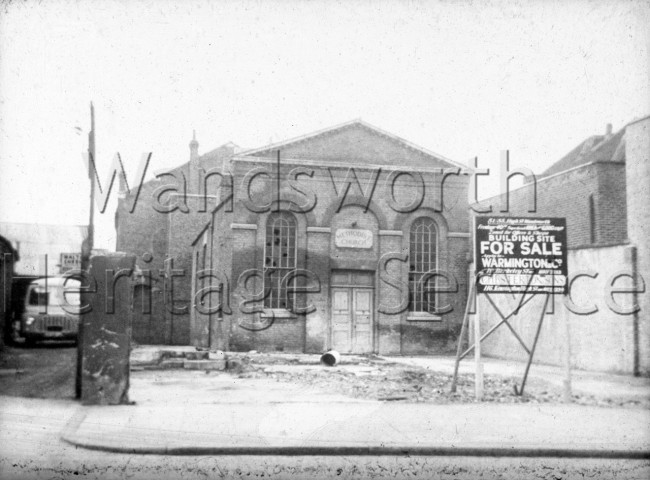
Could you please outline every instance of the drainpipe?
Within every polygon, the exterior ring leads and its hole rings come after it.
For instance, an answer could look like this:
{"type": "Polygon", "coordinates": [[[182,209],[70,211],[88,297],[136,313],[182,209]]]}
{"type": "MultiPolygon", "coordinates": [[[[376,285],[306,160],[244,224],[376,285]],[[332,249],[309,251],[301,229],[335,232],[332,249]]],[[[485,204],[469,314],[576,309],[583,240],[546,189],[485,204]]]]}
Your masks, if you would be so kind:
{"type": "MultiPolygon", "coordinates": [[[[633,376],[640,376],[640,366],[639,323],[639,309],[635,308],[633,314],[633,376]]],[[[630,260],[632,268],[633,288],[633,306],[639,306],[638,283],[638,275],[637,252],[636,246],[629,246],[630,256],[630,260]]]]}

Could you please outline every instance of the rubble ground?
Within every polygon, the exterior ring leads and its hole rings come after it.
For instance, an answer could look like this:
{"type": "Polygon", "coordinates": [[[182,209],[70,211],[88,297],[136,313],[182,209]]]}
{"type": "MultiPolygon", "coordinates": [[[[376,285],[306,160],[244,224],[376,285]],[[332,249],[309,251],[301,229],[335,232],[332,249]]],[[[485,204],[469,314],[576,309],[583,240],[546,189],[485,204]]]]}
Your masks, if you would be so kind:
{"type": "MultiPolygon", "coordinates": [[[[439,403],[469,403],[476,402],[474,394],[474,374],[459,373],[456,393],[450,393],[452,377],[449,373],[433,371],[427,368],[404,364],[372,354],[343,356],[340,364],[333,367],[321,365],[319,355],[262,353],[252,352],[246,353],[228,352],[229,361],[238,364],[238,368],[230,373],[240,378],[266,379],[303,385],[310,388],[317,388],[347,396],[372,400],[439,403]]],[[[484,374],[484,401],[503,403],[562,403],[564,390],[548,382],[529,376],[524,395],[516,396],[513,387],[521,383],[521,376],[484,374]]],[[[604,390],[601,395],[595,395],[575,393],[571,398],[575,404],[637,408],[650,408],[650,396],[643,399],[609,395],[604,390]]]]}

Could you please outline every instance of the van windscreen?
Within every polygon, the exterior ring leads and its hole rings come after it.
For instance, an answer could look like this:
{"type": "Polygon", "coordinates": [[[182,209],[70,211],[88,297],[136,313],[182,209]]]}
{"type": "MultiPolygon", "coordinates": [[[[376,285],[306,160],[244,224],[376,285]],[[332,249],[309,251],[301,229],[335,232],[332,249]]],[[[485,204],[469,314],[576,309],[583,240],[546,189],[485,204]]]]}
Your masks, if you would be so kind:
{"type": "Polygon", "coordinates": [[[38,306],[45,306],[49,304],[49,298],[50,292],[46,291],[43,287],[35,287],[30,290],[29,297],[29,305],[38,306]]]}

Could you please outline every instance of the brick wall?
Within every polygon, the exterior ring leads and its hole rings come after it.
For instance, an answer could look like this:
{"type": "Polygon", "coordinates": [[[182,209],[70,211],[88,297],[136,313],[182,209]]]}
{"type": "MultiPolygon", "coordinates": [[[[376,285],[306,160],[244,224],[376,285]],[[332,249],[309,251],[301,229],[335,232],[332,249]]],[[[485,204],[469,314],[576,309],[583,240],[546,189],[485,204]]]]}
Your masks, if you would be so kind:
{"type": "Polygon", "coordinates": [[[151,313],[143,313],[146,311],[139,302],[135,306],[133,332],[133,338],[136,342],[144,344],[160,344],[166,342],[168,336],[168,329],[166,324],[163,285],[162,279],[159,275],[159,270],[164,268],[164,263],[167,253],[167,216],[154,210],[153,192],[163,183],[155,180],[143,185],[140,195],[133,212],[130,212],[129,204],[133,198],[119,199],[116,215],[116,251],[128,253],[136,256],[136,265],[141,269],[150,271],[153,282],[151,289],[151,313]],[[147,252],[152,257],[149,262],[145,262],[147,252]]]}
{"type": "MultiPolygon", "coordinates": [[[[119,200],[116,215],[116,250],[136,255],[138,268],[151,271],[153,280],[151,292],[152,304],[151,313],[147,314],[141,309],[136,308],[134,320],[134,340],[139,343],[150,344],[169,344],[186,345],[190,343],[190,326],[192,258],[192,243],[211,217],[209,213],[200,212],[204,199],[191,189],[188,181],[185,202],[182,197],[185,189],[182,179],[190,180],[187,163],[172,171],[176,176],[163,176],[144,184],[133,212],[129,211],[133,195],[119,200]],[[185,275],[174,279],[173,299],[169,281],[165,283],[159,271],[165,268],[165,260],[173,259],[174,269],[182,269],[185,275]],[[162,206],[175,204],[186,205],[188,212],[180,209],[170,213],[160,212],[162,206]],[[175,188],[161,195],[156,190],[164,186],[172,186],[175,188]],[[172,312],[172,300],[176,309],[186,309],[186,313],[178,314],[172,312]],[[148,263],[142,258],[145,253],[151,254],[151,259],[148,263]]],[[[219,168],[232,152],[232,147],[221,147],[198,159],[203,169],[219,168]]],[[[207,181],[208,211],[216,205],[216,199],[211,197],[217,194],[218,178],[212,178],[207,181]]]]}
{"type": "Polygon", "coordinates": [[[615,244],[627,241],[627,205],[626,182],[626,165],[622,163],[604,163],[597,164],[598,174],[597,219],[597,243],[604,244],[615,244]]]}
{"type": "Polygon", "coordinates": [[[492,214],[497,215],[555,217],[567,217],[568,243],[570,248],[593,244],[604,245],[621,243],[626,240],[626,197],[625,164],[609,162],[601,163],[589,164],[549,177],[537,181],[536,211],[528,212],[533,205],[531,201],[534,197],[532,183],[510,192],[509,207],[507,212],[502,212],[506,205],[504,195],[491,198],[480,203],[493,206],[492,214]],[[593,218],[590,212],[590,196],[593,200],[594,210],[593,218]],[[592,220],[595,224],[595,242],[592,242],[592,220]]]}

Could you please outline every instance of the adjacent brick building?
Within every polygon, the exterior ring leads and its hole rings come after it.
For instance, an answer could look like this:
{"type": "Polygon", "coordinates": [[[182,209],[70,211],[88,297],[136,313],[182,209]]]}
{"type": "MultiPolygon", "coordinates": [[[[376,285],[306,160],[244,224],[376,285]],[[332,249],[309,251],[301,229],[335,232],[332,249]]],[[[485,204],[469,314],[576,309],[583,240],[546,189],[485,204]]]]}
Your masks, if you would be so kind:
{"type": "Polygon", "coordinates": [[[530,181],[523,187],[510,191],[507,200],[505,194],[482,201],[480,208],[487,213],[486,207],[490,206],[494,215],[565,217],[567,222],[569,248],[585,246],[618,244],[627,241],[627,212],[625,146],[625,128],[613,134],[609,124],[604,135],[594,135],[582,142],[541,174],[535,175],[535,182],[530,181]]]}
{"type": "MultiPolygon", "coordinates": [[[[647,283],[650,278],[650,257],[648,235],[650,200],[650,117],[634,121],[614,134],[609,124],[604,135],[591,136],[541,174],[521,188],[511,191],[507,200],[505,194],[483,201],[477,208],[488,214],[487,209],[491,206],[491,214],[515,216],[567,217],[568,259],[569,274],[582,274],[571,285],[569,296],[557,298],[557,306],[551,315],[547,315],[540,337],[536,361],[559,365],[563,364],[566,345],[566,322],[570,323],[572,363],[579,368],[637,374],[650,372],[650,304],[647,283]],[[611,295],[612,285],[628,292],[611,295]],[[575,304],[589,307],[576,314],[575,304]]],[[[526,355],[506,329],[496,331],[485,343],[484,353],[498,357],[524,359],[526,355]]],[[[509,321],[523,338],[532,342],[542,301],[541,297],[527,305],[509,321]]],[[[481,302],[481,322],[485,331],[499,319],[487,302],[481,302]]],[[[499,295],[498,302],[506,312],[514,300],[499,295]]]]}

